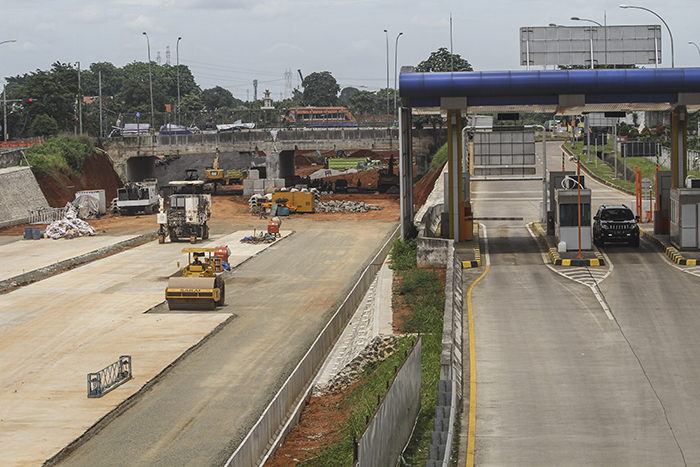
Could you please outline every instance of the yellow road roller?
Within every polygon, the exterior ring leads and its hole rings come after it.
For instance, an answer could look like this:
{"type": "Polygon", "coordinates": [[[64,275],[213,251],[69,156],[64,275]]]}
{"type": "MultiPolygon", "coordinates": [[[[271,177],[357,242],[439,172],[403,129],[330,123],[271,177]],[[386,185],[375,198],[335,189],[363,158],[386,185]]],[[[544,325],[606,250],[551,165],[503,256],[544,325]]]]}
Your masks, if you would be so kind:
{"type": "Polygon", "coordinates": [[[225,301],[225,283],[223,277],[217,274],[222,271],[222,258],[216,254],[218,248],[204,248],[188,247],[181,250],[188,255],[188,265],[181,269],[177,275],[169,278],[168,285],[165,292],[166,300],[171,310],[213,310],[218,306],[222,306],[225,301]]]}

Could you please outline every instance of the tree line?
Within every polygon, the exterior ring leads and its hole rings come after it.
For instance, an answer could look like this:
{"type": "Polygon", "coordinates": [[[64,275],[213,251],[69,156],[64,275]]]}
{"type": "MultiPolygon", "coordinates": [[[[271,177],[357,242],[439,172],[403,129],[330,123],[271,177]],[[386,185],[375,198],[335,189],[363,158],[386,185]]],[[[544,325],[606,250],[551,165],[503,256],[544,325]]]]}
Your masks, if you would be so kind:
{"type": "MultiPolygon", "coordinates": [[[[261,110],[263,99],[246,102],[233,96],[229,90],[219,86],[208,89],[201,89],[187,65],[151,64],[149,80],[149,63],[136,61],[119,68],[108,62],[93,63],[86,69],[79,69],[79,64],[54,62],[50,70],[40,70],[7,78],[4,97],[7,115],[7,128],[9,140],[81,132],[94,136],[100,136],[100,106],[98,95],[102,96],[103,135],[108,135],[112,127],[135,122],[136,111],[141,113],[140,123],[150,123],[151,103],[150,78],[152,82],[154,115],[153,119],[156,129],[167,122],[204,128],[207,120],[214,123],[231,123],[239,119],[261,125],[282,126],[286,124],[283,118],[288,108],[303,106],[345,106],[362,121],[380,124],[393,116],[394,89],[385,88],[375,92],[349,88],[342,89],[329,71],[311,73],[302,80],[302,89],[295,89],[291,98],[271,102],[275,111],[261,110]],[[178,112],[178,73],[179,81],[180,107],[178,112]]],[[[441,48],[418,66],[416,71],[443,71],[451,67],[456,71],[471,71],[471,65],[457,54],[450,54],[447,49],[441,48]]]]}

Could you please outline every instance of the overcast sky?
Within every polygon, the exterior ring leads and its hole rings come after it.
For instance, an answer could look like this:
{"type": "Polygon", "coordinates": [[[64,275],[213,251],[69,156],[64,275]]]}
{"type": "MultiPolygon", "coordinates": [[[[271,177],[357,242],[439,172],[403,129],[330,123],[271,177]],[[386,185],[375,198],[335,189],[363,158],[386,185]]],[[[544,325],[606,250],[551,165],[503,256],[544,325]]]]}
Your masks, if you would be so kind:
{"type": "MultiPolygon", "coordinates": [[[[342,87],[354,86],[373,91],[387,86],[387,35],[383,31],[388,29],[390,85],[394,84],[394,53],[397,35],[403,31],[398,43],[398,66],[416,65],[440,47],[450,48],[450,14],[453,26],[453,51],[469,61],[476,71],[525,70],[519,64],[519,27],[545,26],[551,23],[582,27],[585,23],[570,21],[572,16],[591,19],[609,25],[662,24],[663,67],[670,67],[670,41],[665,26],[653,15],[645,11],[619,8],[619,2],[603,0],[570,1],[540,0],[103,0],[0,0],[0,42],[13,39],[18,42],[0,44],[0,77],[14,76],[39,70],[49,70],[53,62],[80,64],[83,69],[95,62],[110,62],[119,67],[135,61],[147,62],[148,52],[144,30],[150,38],[151,58],[155,63],[159,52],[162,65],[166,63],[168,45],[172,66],[177,62],[176,44],[179,36],[179,61],[190,68],[202,90],[219,85],[230,90],[238,99],[253,98],[253,80],[258,79],[258,98],[268,88],[276,101],[285,93],[285,71],[292,71],[292,86],[299,86],[298,68],[305,76],[313,72],[330,71],[342,87]]],[[[690,41],[700,44],[700,0],[669,0],[655,3],[634,3],[649,8],[663,17],[673,33],[676,67],[700,67],[700,54],[690,41]]]]}

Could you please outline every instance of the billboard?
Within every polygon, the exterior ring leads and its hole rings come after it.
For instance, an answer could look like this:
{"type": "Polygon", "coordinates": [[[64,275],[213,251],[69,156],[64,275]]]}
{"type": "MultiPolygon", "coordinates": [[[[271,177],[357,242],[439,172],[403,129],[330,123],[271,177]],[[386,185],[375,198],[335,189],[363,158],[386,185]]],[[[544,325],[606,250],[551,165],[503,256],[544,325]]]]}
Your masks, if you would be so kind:
{"type": "Polygon", "coordinates": [[[583,66],[591,69],[591,61],[594,66],[613,65],[645,65],[661,63],[661,25],[611,26],[602,27],[592,25],[573,27],[558,26],[540,27],[520,27],[520,64],[527,66],[583,66]]]}

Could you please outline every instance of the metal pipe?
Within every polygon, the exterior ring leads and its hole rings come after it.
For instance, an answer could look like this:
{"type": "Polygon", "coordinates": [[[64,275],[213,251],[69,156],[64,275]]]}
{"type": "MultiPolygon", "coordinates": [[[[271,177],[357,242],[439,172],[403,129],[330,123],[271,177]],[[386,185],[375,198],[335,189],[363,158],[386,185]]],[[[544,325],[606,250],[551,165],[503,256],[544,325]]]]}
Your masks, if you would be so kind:
{"type": "Polygon", "coordinates": [[[670,29],[668,25],[662,17],[652,10],[645,7],[621,4],[619,7],[623,9],[640,9],[651,13],[661,20],[666,27],[669,33],[670,39],[671,48],[672,68],[675,68],[674,53],[674,46],[673,37],[670,29]]]}
{"type": "Polygon", "coordinates": [[[395,45],[395,72],[394,95],[394,109],[395,119],[398,118],[397,111],[397,67],[398,59],[397,61],[398,44],[399,38],[403,33],[404,32],[400,32],[397,36],[396,38],[395,45]]]}

